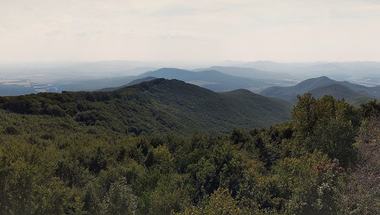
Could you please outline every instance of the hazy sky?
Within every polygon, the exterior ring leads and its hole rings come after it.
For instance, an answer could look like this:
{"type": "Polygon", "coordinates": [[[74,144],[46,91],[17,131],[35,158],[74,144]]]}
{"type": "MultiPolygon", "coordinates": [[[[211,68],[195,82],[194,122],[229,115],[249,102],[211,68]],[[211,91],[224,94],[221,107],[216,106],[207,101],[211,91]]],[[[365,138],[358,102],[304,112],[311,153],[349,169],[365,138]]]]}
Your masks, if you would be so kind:
{"type": "Polygon", "coordinates": [[[0,0],[0,62],[35,61],[86,61],[109,60],[170,61],[210,61],[241,60],[245,61],[268,60],[287,62],[292,61],[353,61],[357,60],[380,61],[380,1],[376,0],[0,0]]]}

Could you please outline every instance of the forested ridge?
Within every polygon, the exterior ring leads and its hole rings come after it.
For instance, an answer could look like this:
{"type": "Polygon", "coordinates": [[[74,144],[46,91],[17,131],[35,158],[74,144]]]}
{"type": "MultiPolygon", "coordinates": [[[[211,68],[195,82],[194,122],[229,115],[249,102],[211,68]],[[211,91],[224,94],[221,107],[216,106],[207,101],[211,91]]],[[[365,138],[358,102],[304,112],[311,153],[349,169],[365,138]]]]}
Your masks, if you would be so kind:
{"type": "Polygon", "coordinates": [[[76,121],[89,126],[97,125],[119,132],[139,134],[143,132],[148,134],[164,132],[174,132],[184,134],[190,134],[197,131],[215,133],[228,132],[234,127],[253,128],[257,127],[262,128],[277,123],[283,122],[290,119],[291,104],[282,100],[269,98],[252,93],[246,90],[238,90],[225,93],[218,93],[190,84],[176,80],[155,79],[155,80],[120,89],[110,92],[77,92],[49,93],[10,97],[0,97],[0,108],[9,111],[22,114],[45,115],[59,117],[72,118],[76,121]]]}
{"type": "MultiPolygon", "coordinates": [[[[379,123],[380,105],[373,101],[356,108],[342,100],[337,100],[330,96],[315,100],[310,93],[302,95],[292,111],[290,120],[264,128],[236,127],[227,132],[212,130],[197,132],[187,127],[183,120],[194,116],[180,116],[187,113],[173,114],[174,108],[169,106],[165,107],[163,97],[153,101],[154,91],[178,88],[156,88],[155,81],[128,88],[128,94],[123,89],[110,92],[43,94],[15,97],[0,97],[0,214],[185,214],[376,214],[380,212],[378,196],[380,182],[377,176],[380,169],[378,164],[380,127],[379,123]],[[130,109],[121,111],[126,102],[130,109]],[[145,115],[155,118],[148,121],[145,115]],[[144,89],[150,93],[142,93],[144,89]]],[[[244,95],[235,101],[244,101],[244,96],[250,95],[245,90],[224,94],[223,98],[244,95]]],[[[227,115],[221,115],[219,120],[205,118],[210,124],[222,122],[227,115]]],[[[164,84],[179,84],[164,81],[164,84]]],[[[185,108],[192,108],[188,102],[185,108]]],[[[192,97],[188,95],[176,99],[192,97]]],[[[167,95],[175,95],[166,91],[167,95]]]]}

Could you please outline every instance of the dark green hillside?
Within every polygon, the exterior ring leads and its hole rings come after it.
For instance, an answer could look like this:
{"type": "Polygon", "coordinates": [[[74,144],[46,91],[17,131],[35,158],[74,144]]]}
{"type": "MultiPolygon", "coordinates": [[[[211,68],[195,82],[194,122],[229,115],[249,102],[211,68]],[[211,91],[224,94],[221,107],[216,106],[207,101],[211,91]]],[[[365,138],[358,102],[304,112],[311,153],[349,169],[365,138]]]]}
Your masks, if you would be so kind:
{"type": "Polygon", "coordinates": [[[72,118],[79,123],[91,126],[96,126],[120,132],[141,134],[141,132],[150,133],[171,131],[186,134],[197,131],[208,132],[228,132],[234,127],[252,128],[257,127],[266,127],[272,124],[286,121],[290,116],[291,107],[288,103],[268,98],[245,91],[241,93],[233,92],[225,94],[221,94],[190,84],[175,80],[156,79],[152,81],[139,84],[110,92],[64,92],[60,94],[42,94],[13,97],[0,97],[0,108],[22,114],[47,115],[72,118]]]}
{"type": "Polygon", "coordinates": [[[164,112],[168,112],[181,125],[190,132],[197,131],[208,131],[215,132],[219,131],[226,132],[235,126],[247,128],[250,127],[266,127],[277,121],[283,121],[288,120],[291,107],[287,102],[280,103],[275,100],[266,98],[247,91],[243,94],[235,94],[234,92],[226,93],[218,93],[193,85],[182,82],[183,81],[158,79],[153,81],[144,83],[140,85],[136,85],[130,88],[138,89],[153,98],[163,108],[164,112]],[[272,109],[267,108],[272,107],[272,109]]]}
{"type": "Polygon", "coordinates": [[[233,109],[243,114],[243,118],[250,115],[254,116],[255,115],[259,115],[262,117],[255,119],[259,122],[264,125],[267,121],[274,120],[278,117],[282,119],[287,119],[288,117],[286,110],[291,110],[292,106],[290,103],[280,99],[272,99],[268,100],[268,98],[251,92],[247,90],[237,90],[223,93],[223,96],[227,96],[229,100],[231,100],[234,105],[233,109]]]}
{"type": "MultiPolygon", "coordinates": [[[[326,95],[330,95],[338,99],[342,99],[344,98],[348,103],[353,104],[357,106],[361,104],[369,101],[375,99],[375,97],[367,94],[358,92],[340,84],[333,84],[321,87],[311,90],[310,93],[316,98],[321,98],[325,96],[326,95]]],[[[294,98],[291,102],[296,103],[298,99],[294,98]]]]}
{"type": "Polygon", "coordinates": [[[313,96],[317,98],[321,98],[326,95],[330,95],[334,97],[335,98],[340,99],[344,98],[348,103],[355,104],[359,105],[361,103],[368,102],[369,100],[373,100],[375,97],[372,96],[367,94],[363,94],[359,92],[353,90],[345,86],[338,84],[333,84],[327,86],[318,88],[311,91],[310,92],[313,96]],[[358,104],[356,103],[361,102],[358,104]]]}
{"type": "Polygon", "coordinates": [[[171,81],[164,81],[149,88],[155,92],[151,95],[164,103],[168,111],[172,109],[179,112],[172,112],[183,124],[194,128],[199,128],[203,131],[211,130],[212,131],[221,131],[226,132],[232,128],[231,125],[245,128],[252,127],[266,127],[272,124],[276,121],[284,121],[288,119],[291,108],[290,104],[286,102],[280,102],[243,90],[243,95],[240,91],[235,91],[228,93],[223,93],[219,94],[196,86],[182,83],[182,82],[173,80],[171,81]]]}

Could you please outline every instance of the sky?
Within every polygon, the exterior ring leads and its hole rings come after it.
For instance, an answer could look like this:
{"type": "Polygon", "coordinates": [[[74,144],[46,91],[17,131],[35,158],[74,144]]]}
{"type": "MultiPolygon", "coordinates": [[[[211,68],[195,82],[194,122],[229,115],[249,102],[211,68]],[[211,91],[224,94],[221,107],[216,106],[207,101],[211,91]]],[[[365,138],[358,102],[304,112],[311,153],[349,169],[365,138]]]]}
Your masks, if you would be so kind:
{"type": "Polygon", "coordinates": [[[0,63],[17,62],[50,62],[128,60],[143,61],[220,62],[228,60],[237,61],[246,61],[269,60],[281,62],[348,61],[380,61],[380,1],[376,0],[228,0],[66,0],[0,0],[0,63]]]}

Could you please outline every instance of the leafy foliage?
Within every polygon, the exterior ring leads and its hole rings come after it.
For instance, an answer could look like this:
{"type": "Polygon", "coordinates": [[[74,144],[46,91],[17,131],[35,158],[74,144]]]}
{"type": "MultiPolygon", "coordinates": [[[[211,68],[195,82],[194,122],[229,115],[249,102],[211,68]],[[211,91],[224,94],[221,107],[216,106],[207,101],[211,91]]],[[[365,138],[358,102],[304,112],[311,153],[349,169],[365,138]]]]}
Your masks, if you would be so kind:
{"type": "MultiPolygon", "coordinates": [[[[317,100],[308,94],[299,97],[299,103],[294,107],[290,121],[263,129],[234,128],[228,133],[216,134],[194,133],[189,136],[187,127],[181,127],[180,115],[172,115],[161,104],[169,104],[169,100],[158,101],[154,94],[163,90],[174,91],[174,88],[161,88],[150,82],[135,88],[113,92],[46,94],[18,97],[1,98],[0,127],[0,214],[298,214],[338,214],[357,213],[370,214],[376,212],[378,191],[376,178],[367,177],[376,173],[376,151],[378,147],[378,130],[375,121],[366,122],[367,105],[358,110],[342,100],[337,100],[329,96],[317,100]],[[373,193],[365,192],[369,186],[377,188],[373,193]],[[157,120],[146,121],[148,113],[157,120]],[[359,131],[359,136],[356,145],[355,140],[359,131]],[[170,130],[168,125],[176,126],[170,130]]],[[[239,94],[250,97],[246,91],[229,92],[224,98],[239,94]]],[[[178,104],[194,108],[184,101],[178,104]]],[[[217,120],[208,123],[221,122],[217,120]]]]}
{"type": "Polygon", "coordinates": [[[342,199],[341,200],[340,204],[342,204],[342,213],[347,214],[378,214],[380,211],[379,197],[380,189],[380,178],[378,177],[380,173],[379,157],[380,153],[380,134],[379,117],[372,117],[365,122],[360,130],[357,143],[358,151],[358,164],[350,176],[342,199]]]}

